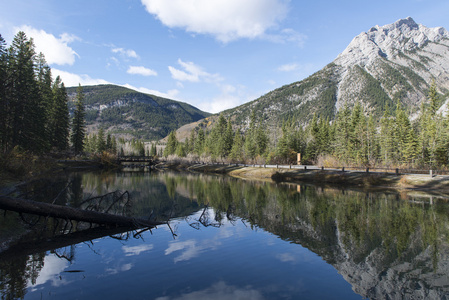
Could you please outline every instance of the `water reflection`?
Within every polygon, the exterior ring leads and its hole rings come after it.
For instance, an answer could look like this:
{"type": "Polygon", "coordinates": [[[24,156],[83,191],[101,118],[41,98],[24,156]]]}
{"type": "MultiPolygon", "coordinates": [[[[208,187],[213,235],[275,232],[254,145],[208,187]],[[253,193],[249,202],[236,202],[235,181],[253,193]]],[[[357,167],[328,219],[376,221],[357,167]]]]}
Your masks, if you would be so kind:
{"type": "MultiPolygon", "coordinates": [[[[235,275],[235,270],[228,270],[229,262],[218,261],[225,251],[237,251],[227,244],[230,239],[235,248],[260,232],[268,232],[285,241],[281,246],[278,239],[264,238],[264,246],[240,250],[257,252],[262,251],[271,257],[272,263],[281,273],[288,273],[291,267],[299,268],[316,262],[316,254],[335,268],[360,296],[373,299],[442,298],[449,294],[448,263],[449,206],[446,199],[435,199],[424,196],[411,196],[405,193],[375,193],[320,187],[251,182],[220,176],[209,176],[198,174],[150,173],[128,173],[108,174],[80,173],[71,174],[57,182],[50,182],[53,189],[44,187],[50,183],[44,181],[24,189],[22,193],[45,200],[50,199],[64,205],[83,206],[85,199],[119,190],[129,192],[127,203],[112,211],[130,216],[172,219],[171,228],[177,236],[171,237],[171,231],[163,229],[165,234],[170,237],[162,249],[158,243],[144,239],[143,234],[135,236],[98,228],[87,231],[72,232],[69,242],[49,243],[49,220],[34,228],[34,233],[26,235],[18,225],[18,217],[8,213],[1,220],[1,234],[15,232],[20,238],[18,244],[34,243],[36,252],[7,251],[0,252],[0,287],[3,298],[22,298],[49,282],[52,286],[69,284],[69,280],[60,275],[71,266],[78,250],[68,245],[84,243],[97,255],[107,261],[102,277],[137,271],[140,267],[135,259],[154,256],[163,261],[170,261],[181,268],[181,264],[205,261],[211,265],[218,264],[227,272],[235,275]],[[118,249],[121,254],[103,253],[95,249],[95,244],[84,242],[113,234],[122,244],[110,249],[118,249]],[[186,237],[187,227],[200,234],[186,237]],[[128,240],[142,237],[142,242],[134,244],[128,240]],[[285,242],[293,244],[294,248],[285,246],[285,242]],[[93,230],[97,230],[95,235],[89,235],[93,230]],[[36,231],[42,236],[36,238],[36,231]],[[45,255],[49,251],[54,254],[45,255]]],[[[201,288],[190,282],[187,290],[176,290],[152,297],[159,299],[234,299],[239,297],[247,299],[263,299],[275,295],[300,293],[302,287],[307,287],[303,279],[281,289],[277,285],[287,284],[273,282],[271,293],[264,287],[257,287],[250,284],[236,285],[228,277],[201,288]]],[[[261,263],[254,258],[254,263],[249,259],[243,263],[259,268],[261,263]]],[[[261,276],[260,272],[251,276],[261,276]]]]}
{"type": "Polygon", "coordinates": [[[224,281],[220,281],[203,290],[187,293],[177,297],[159,297],[155,300],[207,300],[211,299],[222,300],[248,299],[249,300],[261,300],[266,299],[261,293],[260,291],[252,289],[249,287],[239,288],[239,287],[227,285],[224,281]]]}

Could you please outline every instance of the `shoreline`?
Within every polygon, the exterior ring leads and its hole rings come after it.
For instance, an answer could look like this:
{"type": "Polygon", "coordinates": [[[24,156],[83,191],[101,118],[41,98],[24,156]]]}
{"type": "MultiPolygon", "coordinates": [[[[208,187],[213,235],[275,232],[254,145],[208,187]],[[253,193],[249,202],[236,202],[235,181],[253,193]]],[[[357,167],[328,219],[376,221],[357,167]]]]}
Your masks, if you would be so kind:
{"type": "MultiPolygon", "coordinates": [[[[310,169],[292,169],[268,167],[264,168],[247,166],[228,165],[218,164],[195,164],[163,161],[153,166],[155,170],[162,169],[169,169],[187,171],[196,173],[225,174],[237,178],[248,180],[258,180],[274,182],[299,183],[309,183],[317,185],[337,185],[341,187],[351,187],[369,190],[387,189],[401,191],[414,191],[449,198],[449,176],[444,176],[440,175],[431,177],[429,174],[424,175],[414,174],[399,174],[375,172],[349,171],[310,169]]],[[[93,160],[52,160],[46,165],[48,168],[39,172],[31,172],[24,176],[16,176],[6,177],[0,176],[0,187],[4,187],[12,184],[29,180],[34,177],[47,173],[74,170],[103,169],[111,168],[111,165],[104,162],[93,160]]]]}
{"type": "Polygon", "coordinates": [[[367,190],[386,189],[390,189],[400,191],[413,191],[440,196],[448,197],[449,191],[449,176],[436,176],[413,174],[399,174],[370,172],[350,171],[316,170],[293,169],[273,168],[246,167],[231,165],[203,164],[199,165],[190,165],[175,163],[165,162],[158,168],[165,169],[173,169],[204,173],[217,174],[225,174],[237,178],[251,180],[260,180],[276,182],[297,183],[307,183],[323,185],[338,185],[344,187],[355,187],[367,190]]]}

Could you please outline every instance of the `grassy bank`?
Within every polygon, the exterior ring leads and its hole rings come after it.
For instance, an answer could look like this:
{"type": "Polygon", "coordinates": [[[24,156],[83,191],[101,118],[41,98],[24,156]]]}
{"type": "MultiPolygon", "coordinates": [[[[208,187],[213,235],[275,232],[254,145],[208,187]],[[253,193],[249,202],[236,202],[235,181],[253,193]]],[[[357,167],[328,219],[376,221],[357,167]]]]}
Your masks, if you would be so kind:
{"type": "Polygon", "coordinates": [[[198,172],[227,174],[234,177],[250,179],[265,180],[272,180],[278,182],[307,182],[317,184],[337,184],[341,186],[354,186],[371,189],[382,188],[417,190],[440,194],[449,192],[449,176],[438,176],[430,177],[430,175],[397,175],[389,173],[370,173],[349,171],[351,172],[293,169],[259,168],[216,165],[196,165],[188,167],[189,170],[198,172]]]}

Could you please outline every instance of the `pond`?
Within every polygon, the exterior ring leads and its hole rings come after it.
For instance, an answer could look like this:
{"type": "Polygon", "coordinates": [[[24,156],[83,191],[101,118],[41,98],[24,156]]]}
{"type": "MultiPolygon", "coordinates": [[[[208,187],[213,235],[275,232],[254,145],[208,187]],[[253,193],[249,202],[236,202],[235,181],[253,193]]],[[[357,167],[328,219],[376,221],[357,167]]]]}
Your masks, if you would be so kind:
{"type": "Polygon", "coordinates": [[[21,190],[22,196],[63,205],[106,211],[117,214],[156,220],[169,220],[169,225],[160,225],[155,228],[130,231],[118,228],[105,228],[29,216],[8,212],[0,216],[0,241],[8,241],[8,247],[3,244],[0,254],[0,291],[3,299],[157,299],[161,300],[182,299],[443,299],[449,298],[449,204],[446,199],[394,192],[369,192],[320,186],[246,181],[225,176],[166,172],[130,172],[113,173],[72,173],[34,182],[21,190]],[[111,197],[94,197],[107,194],[111,197]]]}

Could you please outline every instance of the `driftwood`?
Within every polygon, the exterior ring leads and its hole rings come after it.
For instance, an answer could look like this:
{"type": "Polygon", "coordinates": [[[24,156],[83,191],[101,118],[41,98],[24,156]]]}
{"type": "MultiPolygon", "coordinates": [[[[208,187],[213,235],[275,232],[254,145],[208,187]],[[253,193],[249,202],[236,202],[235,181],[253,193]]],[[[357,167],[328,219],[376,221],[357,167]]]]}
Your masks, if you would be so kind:
{"type": "Polygon", "coordinates": [[[52,204],[24,199],[10,197],[8,196],[0,196],[0,209],[14,211],[20,213],[24,213],[33,214],[46,217],[51,217],[69,220],[73,220],[112,226],[120,226],[136,228],[151,227],[167,223],[165,222],[156,222],[148,220],[128,217],[79,209],[71,207],[52,204]]]}
{"type": "Polygon", "coordinates": [[[38,253],[44,253],[48,251],[51,251],[76,244],[91,241],[106,236],[110,236],[134,230],[136,228],[122,227],[109,228],[103,227],[97,227],[95,228],[87,229],[80,231],[67,234],[41,238],[37,240],[27,241],[23,241],[10,246],[5,250],[0,252],[0,261],[10,260],[22,256],[32,255],[38,253]]]}

